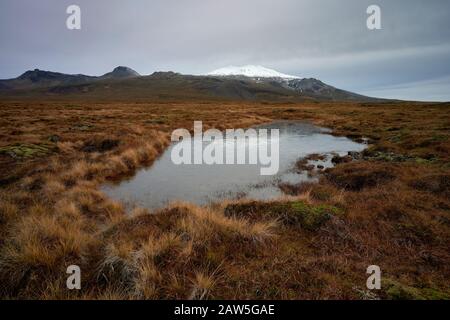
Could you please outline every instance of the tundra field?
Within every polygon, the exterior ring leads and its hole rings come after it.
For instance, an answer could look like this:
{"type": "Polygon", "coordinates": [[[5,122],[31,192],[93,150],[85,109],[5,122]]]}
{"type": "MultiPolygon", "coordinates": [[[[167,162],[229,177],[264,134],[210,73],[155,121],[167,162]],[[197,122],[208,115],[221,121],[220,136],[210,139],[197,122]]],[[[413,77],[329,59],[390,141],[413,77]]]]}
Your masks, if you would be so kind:
{"type": "Polygon", "coordinates": [[[450,299],[450,103],[369,102],[365,103],[318,103],[208,102],[148,102],[124,103],[72,101],[66,102],[22,101],[0,101],[0,298],[5,299],[450,299]],[[357,160],[343,161],[322,175],[318,184],[284,185],[286,196],[276,201],[262,202],[238,200],[201,207],[188,203],[174,203],[153,213],[142,207],[127,212],[123,205],[106,197],[99,189],[102,183],[131,176],[138,168],[151,165],[170,143],[170,133],[177,128],[192,128],[194,120],[202,120],[205,128],[242,128],[279,119],[309,121],[332,129],[334,135],[344,135],[356,141],[368,137],[370,145],[357,160]],[[382,290],[367,290],[366,284],[368,265],[379,265],[382,271],[382,290]],[[67,269],[68,265],[80,265],[82,278],[81,290],[66,289],[67,269]]]}

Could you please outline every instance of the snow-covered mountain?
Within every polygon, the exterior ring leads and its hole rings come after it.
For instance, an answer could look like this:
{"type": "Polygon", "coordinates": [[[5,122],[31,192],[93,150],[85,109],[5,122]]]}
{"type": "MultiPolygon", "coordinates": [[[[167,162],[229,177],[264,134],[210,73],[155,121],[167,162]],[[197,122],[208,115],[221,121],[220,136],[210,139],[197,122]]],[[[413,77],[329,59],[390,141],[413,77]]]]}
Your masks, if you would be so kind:
{"type": "Polygon", "coordinates": [[[207,73],[207,75],[214,76],[244,76],[254,78],[276,78],[291,79],[295,79],[299,78],[299,77],[281,73],[272,69],[266,68],[262,66],[254,65],[247,65],[245,66],[230,66],[218,69],[211,72],[207,73]]]}
{"type": "Polygon", "coordinates": [[[302,78],[295,76],[281,73],[272,69],[257,65],[248,65],[240,67],[232,66],[217,69],[205,75],[210,76],[219,77],[225,79],[246,81],[272,88],[285,89],[296,92],[303,96],[306,96],[317,99],[338,100],[366,100],[369,98],[357,94],[336,88],[317,79],[311,78],[302,78]]]}

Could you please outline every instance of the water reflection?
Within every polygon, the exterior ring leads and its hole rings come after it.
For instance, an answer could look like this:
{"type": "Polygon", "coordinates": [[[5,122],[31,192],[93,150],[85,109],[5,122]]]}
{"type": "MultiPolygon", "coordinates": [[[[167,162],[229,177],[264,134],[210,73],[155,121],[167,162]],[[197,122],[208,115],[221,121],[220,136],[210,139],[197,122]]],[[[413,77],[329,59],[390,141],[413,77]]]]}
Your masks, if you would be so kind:
{"type": "Polygon", "coordinates": [[[140,170],[133,178],[116,185],[105,185],[102,190],[111,197],[131,206],[140,206],[152,209],[162,207],[172,201],[179,200],[187,201],[202,205],[225,199],[232,199],[245,197],[255,199],[270,199],[282,196],[282,191],[277,187],[281,183],[296,184],[302,182],[316,181],[318,177],[310,176],[307,172],[295,170],[295,164],[298,159],[313,154],[325,154],[324,159],[315,161],[315,165],[326,167],[332,167],[331,158],[333,154],[345,155],[349,151],[362,151],[367,145],[354,142],[344,137],[336,137],[329,134],[329,130],[305,123],[283,121],[255,127],[255,129],[264,128],[268,129],[279,128],[279,169],[278,174],[271,176],[261,176],[259,164],[221,165],[208,165],[204,164],[190,165],[175,165],[171,160],[171,150],[174,145],[168,148],[158,160],[149,168],[140,170]]]}

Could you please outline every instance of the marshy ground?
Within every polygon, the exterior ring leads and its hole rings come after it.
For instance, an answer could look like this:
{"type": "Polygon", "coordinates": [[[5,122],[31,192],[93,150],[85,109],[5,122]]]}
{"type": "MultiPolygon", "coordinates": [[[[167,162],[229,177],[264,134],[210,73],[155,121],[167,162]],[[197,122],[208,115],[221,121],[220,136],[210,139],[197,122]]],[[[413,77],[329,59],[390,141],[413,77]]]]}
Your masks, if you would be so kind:
{"type": "Polygon", "coordinates": [[[313,299],[449,299],[450,295],[450,104],[400,103],[289,103],[175,102],[153,103],[31,102],[0,102],[0,296],[5,299],[118,299],[203,298],[313,299]],[[193,120],[202,120],[205,128],[240,128],[281,119],[310,121],[358,141],[367,136],[371,145],[358,159],[351,161],[336,159],[337,167],[325,170],[318,183],[285,186],[287,196],[279,201],[263,202],[248,201],[224,202],[211,207],[200,207],[186,203],[175,203],[154,213],[140,207],[127,214],[122,204],[112,201],[98,190],[104,181],[120,179],[153,162],[168,147],[170,134],[175,128],[192,128],[193,120]],[[372,291],[366,289],[366,268],[374,263],[382,269],[382,290],[372,291]],[[82,269],[82,290],[66,290],[66,268],[74,263],[82,269]]]}

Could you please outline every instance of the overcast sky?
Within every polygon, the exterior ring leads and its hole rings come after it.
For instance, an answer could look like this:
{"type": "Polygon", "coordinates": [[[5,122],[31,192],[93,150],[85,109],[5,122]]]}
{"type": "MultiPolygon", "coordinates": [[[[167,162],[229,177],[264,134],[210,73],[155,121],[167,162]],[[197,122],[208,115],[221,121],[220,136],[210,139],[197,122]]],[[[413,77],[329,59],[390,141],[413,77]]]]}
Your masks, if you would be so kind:
{"type": "Polygon", "coordinates": [[[0,0],[0,78],[16,77],[27,70],[36,68],[67,73],[104,74],[119,65],[129,66],[142,74],[169,70],[191,74],[200,74],[229,65],[258,64],[284,73],[307,77],[314,77],[337,87],[373,96],[404,99],[450,101],[450,1],[446,0],[269,0],[38,0],[0,0]],[[67,30],[66,25],[66,8],[73,3],[79,5],[82,11],[81,30],[67,30]],[[382,30],[367,30],[367,7],[373,3],[381,7],[382,30]]]}

